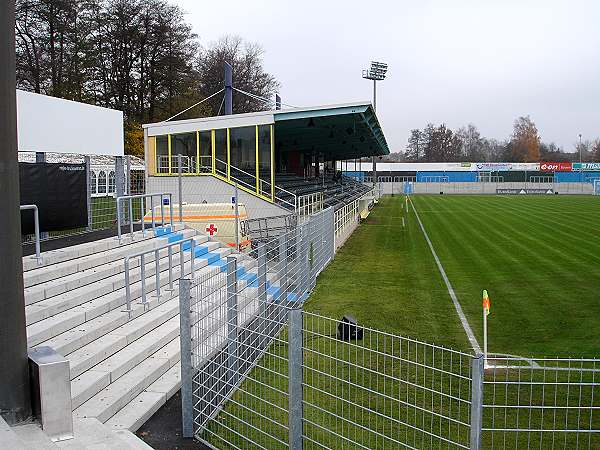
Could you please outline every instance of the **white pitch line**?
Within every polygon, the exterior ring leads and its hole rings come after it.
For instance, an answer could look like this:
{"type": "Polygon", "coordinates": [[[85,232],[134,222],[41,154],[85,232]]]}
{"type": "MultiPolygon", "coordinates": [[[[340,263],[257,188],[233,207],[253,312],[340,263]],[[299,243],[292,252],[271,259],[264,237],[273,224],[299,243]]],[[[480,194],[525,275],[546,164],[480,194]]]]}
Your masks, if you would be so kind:
{"type": "Polygon", "coordinates": [[[439,258],[425,229],[422,223],[412,200],[410,198],[410,202],[418,222],[434,258],[439,271],[446,285],[448,291],[463,327],[465,331],[473,349],[477,354],[481,354],[482,352],[481,348],[468,322],[452,286],[447,276],[439,258]]]}

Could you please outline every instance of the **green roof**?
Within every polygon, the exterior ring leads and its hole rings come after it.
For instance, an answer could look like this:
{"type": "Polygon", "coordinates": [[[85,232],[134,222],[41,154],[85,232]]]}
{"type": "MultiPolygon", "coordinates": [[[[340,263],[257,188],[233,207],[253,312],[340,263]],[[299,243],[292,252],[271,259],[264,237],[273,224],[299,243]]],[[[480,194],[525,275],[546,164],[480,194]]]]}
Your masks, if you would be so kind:
{"type": "Polygon", "coordinates": [[[380,156],[389,154],[389,149],[385,137],[370,103],[361,103],[308,108],[283,110],[274,112],[276,147],[278,152],[300,151],[306,153],[323,153],[326,160],[334,160],[352,159],[367,156],[380,156]]]}

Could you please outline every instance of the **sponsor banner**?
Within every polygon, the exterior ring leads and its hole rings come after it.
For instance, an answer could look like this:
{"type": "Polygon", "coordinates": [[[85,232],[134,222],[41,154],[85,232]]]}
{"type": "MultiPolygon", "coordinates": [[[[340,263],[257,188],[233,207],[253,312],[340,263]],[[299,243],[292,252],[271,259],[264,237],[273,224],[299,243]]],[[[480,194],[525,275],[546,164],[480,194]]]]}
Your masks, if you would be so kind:
{"type": "Polygon", "coordinates": [[[471,170],[484,171],[493,171],[491,172],[500,171],[539,171],[540,163],[503,163],[476,163],[471,166],[471,170]]]}
{"type": "Polygon", "coordinates": [[[511,188],[497,188],[496,191],[497,194],[508,195],[549,195],[554,194],[553,189],[541,189],[529,188],[525,189],[511,188]]]}
{"type": "Polygon", "coordinates": [[[572,162],[540,162],[540,171],[547,172],[555,172],[572,171],[572,162]]]}
{"type": "Polygon", "coordinates": [[[575,171],[583,170],[584,171],[595,171],[600,170],[600,162],[588,162],[584,163],[573,163],[571,168],[575,171]]]}

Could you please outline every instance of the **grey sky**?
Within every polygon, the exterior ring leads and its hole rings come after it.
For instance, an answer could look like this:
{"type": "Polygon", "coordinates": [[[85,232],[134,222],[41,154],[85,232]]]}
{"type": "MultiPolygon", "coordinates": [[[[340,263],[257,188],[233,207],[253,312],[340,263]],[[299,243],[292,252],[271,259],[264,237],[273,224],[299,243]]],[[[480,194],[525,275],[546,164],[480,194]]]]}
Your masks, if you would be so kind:
{"type": "Polygon", "coordinates": [[[535,122],[545,143],[553,141],[571,152],[580,132],[585,140],[600,137],[600,1],[453,0],[428,1],[278,0],[231,0],[221,1],[173,0],[184,9],[203,45],[229,33],[260,43],[265,51],[265,68],[282,83],[281,94],[285,103],[304,106],[372,99],[372,84],[361,78],[361,71],[372,59],[387,62],[389,66],[388,78],[378,86],[378,114],[392,152],[404,150],[410,128],[423,128],[429,122],[444,122],[453,129],[473,122],[485,136],[504,140],[510,135],[514,118],[529,114],[535,122]]]}

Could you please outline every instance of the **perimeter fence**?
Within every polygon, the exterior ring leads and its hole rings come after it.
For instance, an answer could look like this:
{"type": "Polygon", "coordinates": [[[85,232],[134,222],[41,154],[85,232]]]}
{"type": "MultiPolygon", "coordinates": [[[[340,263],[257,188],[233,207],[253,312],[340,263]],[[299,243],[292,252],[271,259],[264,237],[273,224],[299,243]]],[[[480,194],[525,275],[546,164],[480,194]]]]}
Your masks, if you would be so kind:
{"type": "Polygon", "coordinates": [[[486,361],[480,356],[361,326],[350,317],[334,319],[300,309],[317,277],[333,256],[333,237],[319,234],[333,223],[321,215],[320,222],[265,243],[253,254],[229,258],[225,272],[203,274],[180,283],[181,316],[182,390],[184,433],[217,448],[254,449],[308,448],[321,449],[452,448],[475,449],[600,449],[600,359],[529,359],[495,356],[486,361]]]}

